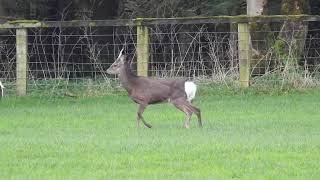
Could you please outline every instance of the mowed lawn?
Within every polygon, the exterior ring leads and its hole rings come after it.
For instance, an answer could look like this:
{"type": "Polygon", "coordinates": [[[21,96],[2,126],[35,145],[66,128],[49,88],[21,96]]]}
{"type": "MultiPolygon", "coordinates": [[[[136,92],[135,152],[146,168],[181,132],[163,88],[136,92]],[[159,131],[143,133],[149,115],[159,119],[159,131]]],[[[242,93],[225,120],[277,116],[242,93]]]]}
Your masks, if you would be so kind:
{"type": "Polygon", "coordinates": [[[204,125],[202,129],[198,128],[196,118],[193,117],[190,129],[182,129],[184,115],[170,104],[164,104],[149,106],[146,110],[144,116],[147,122],[153,125],[152,129],[136,128],[136,106],[128,97],[115,95],[88,99],[56,98],[38,98],[34,97],[16,98],[10,98],[0,101],[0,179],[211,179],[215,178],[284,179],[300,178],[305,179],[316,179],[320,177],[320,90],[311,92],[293,93],[278,95],[227,95],[198,96],[194,103],[202,110],[204,125]]]}

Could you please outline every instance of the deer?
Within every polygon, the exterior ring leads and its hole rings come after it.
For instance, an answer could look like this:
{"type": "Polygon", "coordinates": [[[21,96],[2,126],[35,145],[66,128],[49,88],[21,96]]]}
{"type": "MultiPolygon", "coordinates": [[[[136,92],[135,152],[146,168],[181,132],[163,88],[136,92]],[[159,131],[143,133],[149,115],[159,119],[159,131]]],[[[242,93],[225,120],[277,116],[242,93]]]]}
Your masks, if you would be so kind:
{"type": "Polygon", "coordinates": [[[202,127],[201,113],[200,109],[192,105],[192,102],[195,97],[197,88],[196,84],[194,82],[183,79],[159,79],[141,76],[136,75],[132,72],[129,59],[127,55],[123,54],[123,48],[119,54],[117,58],[111,66],[107,70],[108,74],[118,75],[120,83],[134,102],[138,104],[137,117],[136,119],[137,123],[137,127],[140,127],[140,121],[142,120],[143,124],[148,128],[153,127],[145,121],[142,115],[146,107],[149,105],[168,102],[174,105],[174,106],[185,114],[186,118],[184,122],[184,127],[189,129],[190,125],[190,120],[193,113],[196,114],[198,122],[198,126],[202,127]]]}

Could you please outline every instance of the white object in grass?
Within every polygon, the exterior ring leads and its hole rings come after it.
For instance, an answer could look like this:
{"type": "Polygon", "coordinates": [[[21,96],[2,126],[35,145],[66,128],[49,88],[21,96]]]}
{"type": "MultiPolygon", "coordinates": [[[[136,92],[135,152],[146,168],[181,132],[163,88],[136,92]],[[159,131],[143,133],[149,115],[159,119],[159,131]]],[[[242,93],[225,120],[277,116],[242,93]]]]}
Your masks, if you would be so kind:
{"type": "Polygon", "coordinates": [[[1,93],[1,97],[5,96],[4,95],[4,88],[5,88],[1,81],[0,80],[0,85],[1,93]]]}

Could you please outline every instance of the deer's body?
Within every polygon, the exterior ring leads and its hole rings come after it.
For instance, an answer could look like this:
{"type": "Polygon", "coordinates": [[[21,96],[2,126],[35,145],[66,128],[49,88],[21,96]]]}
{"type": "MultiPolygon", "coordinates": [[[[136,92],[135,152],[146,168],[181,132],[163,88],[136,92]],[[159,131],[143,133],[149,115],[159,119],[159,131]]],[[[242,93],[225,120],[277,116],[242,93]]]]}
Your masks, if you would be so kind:
{"type": "Polygon", "coordinates": [[[147,105],[165,102],[170,102],[186,114],[187,118],[184,125],[187,128],[189,128],[189,123],[192,113],[197,114],[199,126],[202,126],[200,110],[192,105],[191,102],[195,95],[196,91],[196,85],[192,82],[181,79],[172,79],[168,80],[162,79],[154,79],[146,77],[138,76],[132,73],[129,63],[124,55],[122,55],[122,50],[119,56],[115,63],[113,63],[107,72],[110,74],[118,74],[120,81],[122,85],[126,90],[133,101],[140,105],[137,114],[137,120],[138,126],[141,119],[146,127],[152,128],[150,127],[152,126],[145,122],[142,116],[142,114],[147,105]]]}
{"type": "Polygon", "coordinates": [[[184,94],[185,89],[184,88],[185,80],[170,80],[154,79],[145,77],[137,76],[131,73],[130,68],[129,70],[128,66],[126,71],[119,74],[119,78],[122,85],[127,91],[129,95],[136,103],[153,104],[159,103],[161,102],[168,101],[177,97],[181,94],[184,94]]]}

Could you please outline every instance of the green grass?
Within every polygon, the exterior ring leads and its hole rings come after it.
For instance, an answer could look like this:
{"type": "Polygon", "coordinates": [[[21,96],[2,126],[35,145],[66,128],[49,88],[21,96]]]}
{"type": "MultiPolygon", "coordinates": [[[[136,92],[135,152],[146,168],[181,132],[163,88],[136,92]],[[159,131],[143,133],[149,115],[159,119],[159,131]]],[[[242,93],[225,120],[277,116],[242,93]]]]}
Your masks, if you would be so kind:
{"type": "Polygon", "coordinates": [[[182,129],[184,115],[170,105],[165,104],[149,106],[144,115],[146,120],[155,127],[151,129],[137,128],[135,118],[136,106],[128,97],[111,95],[100,98],[81,99],[63,98],[50,99],[33,97],[18,98],[12,97],[0,101],[0,179],[215,179],[228,179],[232,178],[251,179],[316,179],[320,177],[320,91],[316,90],[302,93],[292,92],[279,95],[266,95],[249,93],[241,95],[211,95],[204,93],[194,101],[196,105],[202,109],[204,124],[204,128],[198,129],[195,116],[193,118],[190,130],[182,129]]]}

